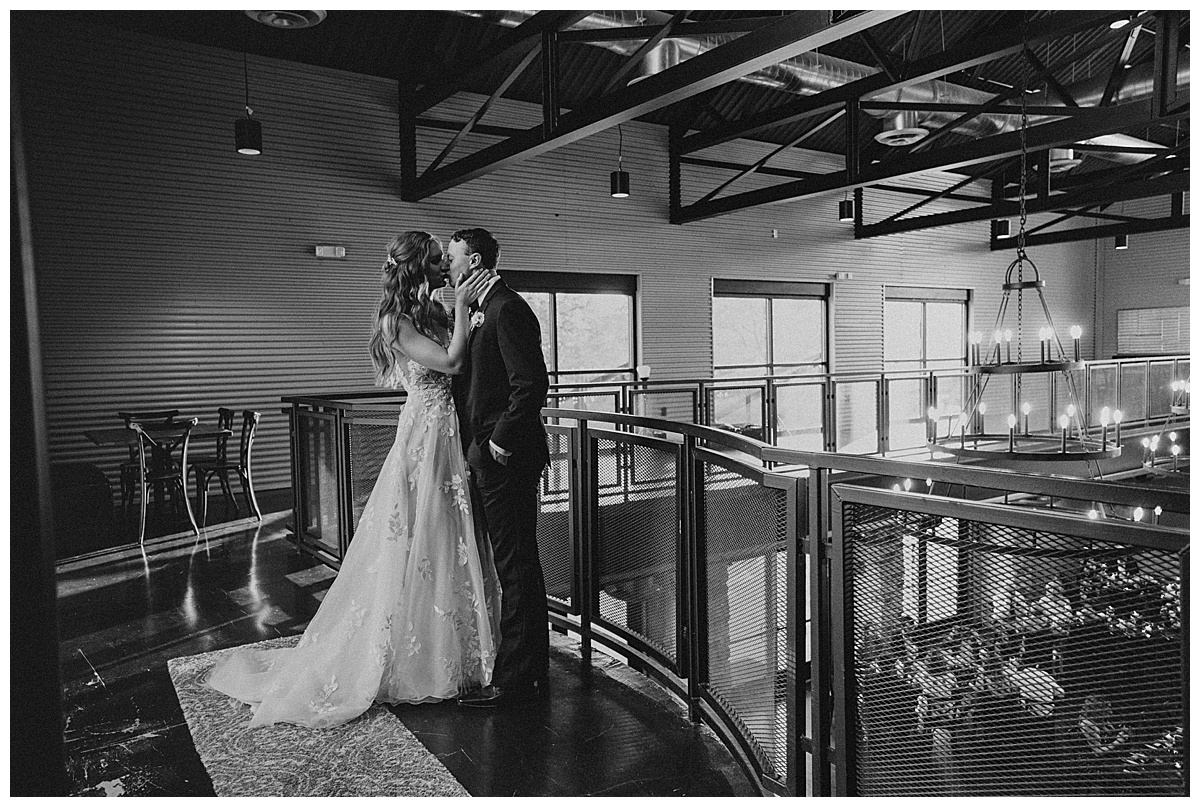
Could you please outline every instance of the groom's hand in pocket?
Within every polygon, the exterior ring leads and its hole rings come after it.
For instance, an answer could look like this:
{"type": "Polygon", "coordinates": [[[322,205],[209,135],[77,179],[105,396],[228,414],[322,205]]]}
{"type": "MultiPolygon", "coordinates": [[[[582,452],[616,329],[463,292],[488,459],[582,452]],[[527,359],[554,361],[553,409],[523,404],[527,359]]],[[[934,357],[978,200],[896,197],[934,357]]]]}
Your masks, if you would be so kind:
{"type": "Polygon", "coordinates": [[[490,440],[488,443],[488,447],[493,459],[499,464],[503,466],[507,466],[510,452],[506,452],[490,440]]]}

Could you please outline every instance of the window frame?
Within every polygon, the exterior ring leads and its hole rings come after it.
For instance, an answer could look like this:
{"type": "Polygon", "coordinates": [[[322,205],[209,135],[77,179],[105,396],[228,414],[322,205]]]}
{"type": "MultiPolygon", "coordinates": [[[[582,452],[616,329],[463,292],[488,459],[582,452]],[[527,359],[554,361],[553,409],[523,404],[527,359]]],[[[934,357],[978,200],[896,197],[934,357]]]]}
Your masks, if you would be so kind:
{"type": "Polygon", "coordinates": [[[967,346],[967,336],[971,330],[972,290],[959,288],[899,286],[884,285],[884,324],[885,334],[887,326],[886,311],[888,302],[921,303],[921,338],[919,367],[897,370],[892,366],[899,363],[912,363],[914,359],[887,359],[885,337],[885,352],[882,361],[884,372],[927,372],[933,369],[955,369],[969,366],[969,350],[967,346]],[[962,362],[954,368],[929,368],[929,361],[946,361],[946,359],[930,359],[928,355],[928,307],[929,303],[942,304],[955,302],[963,304],[963,328],[961,336],[962,355],[957,358],[962,362]]]}
{"type": "MultiPolygon", "coordinates": [[[[766,362],[759,364],[727,365],[718,366],[716,362],[716,332],[715,321],[710,326],[713,374],[720,372],[765,367],[767,377],[786,378],[829,374],[831,360],[830,337],[832,289],[829,283],[805,281],[785,281],[712,278],[711,299],[714,305],[717,298],[747,298],[767,301],[764,325],[766,332],[766,362]],[[780,299],[818,300],[822,305],[821,341],[822,349],[822,361],[814,363],[787,363],[780,365],[775,362],[774,301],[780,299]],[[817,372],[797,375],[781,374],[777,371],[781,368],[817,368],[817,372]]],[[[762,375],[754,372],[750,377],[762,375]]]]}
{"type": "Polygon", "coordinates": [[[542,334],[548,346],[546,353],[548,374],[552,383],[568,383],[571,376],[576,376],[616,371],[627,372],[633,377],[639,362],[638,301],[638,275],[630,273],[563,272],[531,270],[513,270],[501,269],[500,273],[506,284],[518,293],[549,294],[548,317],[551,331],[550,335],[542,334]],[[558,300],[556,296],[560,294],[624,294],[630,298],[628,331],[630,340],[629,364],[628,368],[616,367],[562,370],[559,366],[558,300]]]}

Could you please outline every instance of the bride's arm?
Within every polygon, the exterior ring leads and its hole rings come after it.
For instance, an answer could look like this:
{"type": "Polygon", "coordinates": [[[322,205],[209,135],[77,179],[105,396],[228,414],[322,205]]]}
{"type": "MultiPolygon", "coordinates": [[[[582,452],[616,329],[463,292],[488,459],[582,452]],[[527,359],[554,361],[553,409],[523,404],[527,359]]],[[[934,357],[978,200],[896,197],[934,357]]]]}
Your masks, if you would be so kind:
{"type": "Polygon", "coordinates": [[[455,319],[454,330],[449,346],[445,348],[418,331],[412,321],[406,316],[400,316],[397,331],[397,345],[402,353],[426,367],[448,374],[458,374],[461,370],[467,351],[467,338],[470,328],[468,307],[478,296],[490,279],[490,272],[478,272],[470,278],[462,282],[455,290],[455,319]]]}

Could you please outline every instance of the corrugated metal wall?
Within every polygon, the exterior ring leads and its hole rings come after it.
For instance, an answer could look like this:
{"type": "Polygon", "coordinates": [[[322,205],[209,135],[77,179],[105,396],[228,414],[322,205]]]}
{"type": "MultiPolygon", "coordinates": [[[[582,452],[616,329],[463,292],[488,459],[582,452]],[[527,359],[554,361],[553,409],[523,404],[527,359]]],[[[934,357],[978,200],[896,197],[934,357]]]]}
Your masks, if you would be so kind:
{"type": "MultiPolygon", "coordinates": [[[[257,461],[260,487],[288,486],[287,421],[279,412],[281,394],[369,388],[372,376],[366,350],[384,245],[398,231],[420,227],[445,236],[460,226],[487,225],[502,243],[501,266],[539,270],[637,272],[640,276],[640,357],[658,379],[705,376],[711,372],[711,277],[829,281],[836,271],[853,272],[853,280],[836,281],[832,355],[836,371],[879,371],[882,366],[882,288],[885,283],[974,288],[978,320],[991,324],[1009,254],[987,251],[987,222],[856,242],[848,226],[836,223],[836,196],[748,211],[682,227],[668,224],[666,130],[654,125],[624,125],[624,165],[632,175],[633,195],[621,201],[608,197],[608,176],[616,157],[616,131],[609,131],[412,205],[398,200],[397,89],[393,81],[250,57],[251,104],[264,129],[264,155],[252,158],[234,153],[232,129],[242,106],[242,54],[101,29],[63,30],[55,48],[17,57],[25,96],[53,461],[97,463],[114,479],[120,452],[91,446],[81,435],[85,428],[116,425],[115,411],[128,407],[173,406],[211,421],[220,405],[264,411],[257,461]],[[345,245],[346,261],[317,260],[315,244],[345,245]]],[[[1091,321],[1094,265],[1091,243],[1037,250],[1059,321],[1091,321]]],[[[504,101],[484,119],[491,124],[536,123],[538,110],[504,101]]],[[[868,221],[914,201],[867,197],[868,221]]],[[[422,132],[420,165],[427,164],[450,135],[422,132]]],[[[434,113],[464,119],[474,108],[468,98],[455,98],[434,113]]],[[[685,200],[706,191],[703,168],[685,172],[685,200]]],[[[732,145],[723,158],[739,159],[732,145]]]]}
{"type": "MultiPolygon", "coordinates": [[[[1178,282],[1190,278],[1190,238],[1187,229],[1166,232],[1129,235],[1129,249],[1115,251],[1113,238],[1105,238],[1094,243],[1099,268],[1103,302],[1098,311],[1098,325],[1102,336],[1100,357],[1113,357],[1117,352],[1117,311],[1124,309],[1171,308],[1189,304],[1190,286],[1178,282]]],[[[1165,215],[1168,202],[1160,200],[1147,200],[1139,203],[1125,203],[1124,212],[1129,215],[1165,215]]],[[[1189,195],[1185,194],[1185,212],[1190,212],[1189,195]]]]}

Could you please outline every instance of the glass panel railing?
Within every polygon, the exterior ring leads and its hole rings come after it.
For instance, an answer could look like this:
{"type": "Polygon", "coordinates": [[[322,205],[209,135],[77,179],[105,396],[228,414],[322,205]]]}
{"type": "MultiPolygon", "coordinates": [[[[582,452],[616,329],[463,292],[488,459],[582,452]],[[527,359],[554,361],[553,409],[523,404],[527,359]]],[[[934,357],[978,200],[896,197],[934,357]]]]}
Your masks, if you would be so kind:
{"type": "Polygon", "coordinates": [[[929,407],[926,377],[914,377],[899,379],[886,379],[888,406],[888,447],[891,451],[923,447],[927,444],[928,426],[927,411],[929,407]]]}
{"type": "Polygon", "coordinates": [[[1171,385],[1174,378],[1174,363],[1169,360],[1159,362],[1150,362],[1148,386],[1149,386],[1149,405],[1148,418],[1162,418],[1169,417],[1171,413],[1172,390],[1171,385]]]}
{"type": "Polygon", "coordinates": [[[867,454],[879,452],[878,380],[835,381],[835,413],[837,431],[836,444],[838,453],[867,454]]]}
{"type": "MultiPolygon", "coordinates": [[[[1100,364],[1089,366],[1087,374],[1087,410],[1090,424],[1100,424],[1100,412],[1106,407],[1112,412],[1120,407],[1118,400],[1118,368],[1116,364],[1100,364]]],[[[1065,407],[1068,399],[1060,397],[1059,405],[1060,409],[1065,407]]]]}
{"type": "Polygon", "coordinates": [[[766,440],[763,414],[764,386],[745,386],[747,387],[708,388],[708,401],[709,425],[760,440],[766,440]]]}
{"type": "Polygon", "coordinates": [[[1018,409],[1015,413],[1018,417],[1021,431],[1035,434],[1053,430],[1055,417],[1052,411],[1051,399],[1053,383],[1053,376],[1046,374],[1027,374],[1022,376],[1018,397],[1018,409]],[[1028,404],[1028,415],[1023,409],[1028,404]]]}
{"type": "Polygon", "coordinates": [[[1148,375],[1146,362],[1131,362],[1122,364],[1120,370],[1120,408],[1123,414],[1123,422],[1130,423],[1141,421],[1147,417],[1147,387],[1148,375]]]}
{"type": "Polygon", "coordinates": [[[819,451],[824,449],[823,424],[823,401],[825,386],[819,383],[797,385],[777,385],[776,390],[776,445],[793,449],[819,451]]]}

